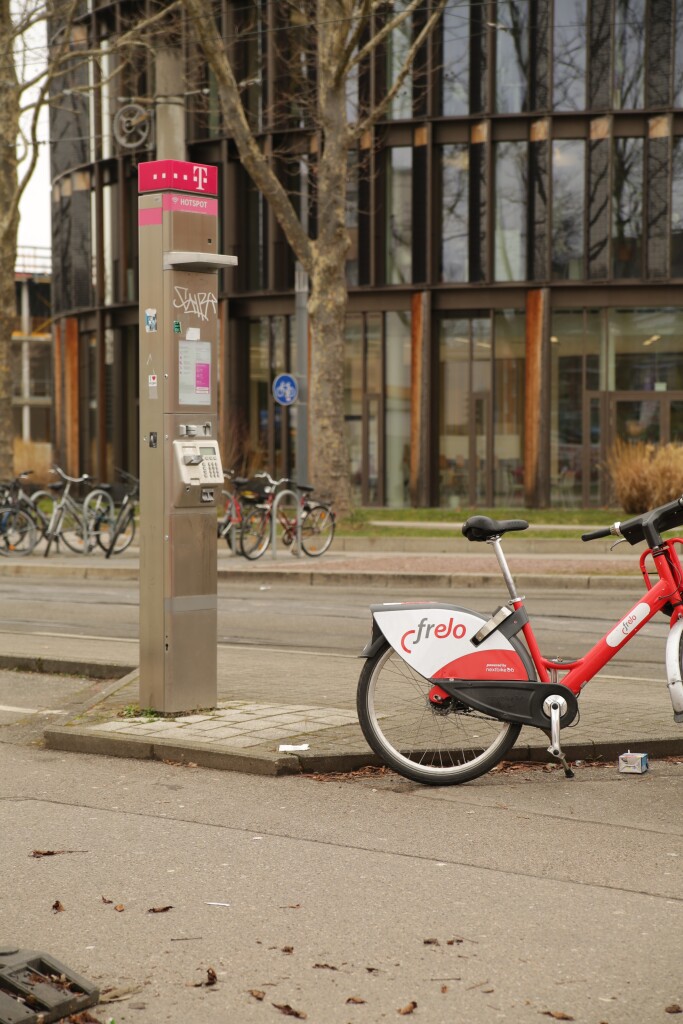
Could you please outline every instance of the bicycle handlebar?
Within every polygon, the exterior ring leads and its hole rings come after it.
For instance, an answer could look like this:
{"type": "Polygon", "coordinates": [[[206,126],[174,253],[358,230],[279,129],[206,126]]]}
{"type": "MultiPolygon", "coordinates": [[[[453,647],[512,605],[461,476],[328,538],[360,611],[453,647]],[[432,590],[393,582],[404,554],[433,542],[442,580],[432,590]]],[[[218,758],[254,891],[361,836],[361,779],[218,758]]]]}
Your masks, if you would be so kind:
{"type": "Polygon", "coordinates": [[[599,529],[583,534],[581,538],[583,542],[601,538],[609,537],[618,533],[618,528],[620,524],[616,522],[613,526],[599,529]]]}

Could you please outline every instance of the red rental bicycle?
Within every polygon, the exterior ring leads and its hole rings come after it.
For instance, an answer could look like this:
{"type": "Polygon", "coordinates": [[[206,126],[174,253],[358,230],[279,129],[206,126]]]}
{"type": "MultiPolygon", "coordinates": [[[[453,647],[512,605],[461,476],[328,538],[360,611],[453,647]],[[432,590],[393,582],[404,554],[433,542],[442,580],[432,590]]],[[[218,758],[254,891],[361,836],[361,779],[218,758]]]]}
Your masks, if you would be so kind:
{"type": "Polygon", "coordinates": [[[357,706],[360,725],[370,746],[387,765],[408,778],[424,784],[442,785],[464,783],[489,771],[511,750],[523,725],[538,727],[551,739],[547,751],[561,762],[568,777],[573,775],[561,747],[561,731],[577,720],[579,697],[585,685],[660,611],[670,619],[665,657],[668,686],[676,723],[683,724],[683,574],[678,549],[683,543],[681,538],[662,539],[662,533],[683,525],[683,497],[644,514],[583,535],[584,542],[613,535],[633,545],[644,542],[649,546],[639,560],[646,587],[644,595],[584,657],[571,661],[542,655],[505,558],[500,539],[505,533],[528,529],[526,520],[496,520],[479,515],[468,518],[461,530],[471,542],[486,542],[493,548],[511,599],[487,620],[474,611],[446,603],[405,603],[373,606],[372,636],[362,655],[366,660],[358,683],[357,706]],[[650,579],[649,558],[654,562],[655,583],[650,579]]]}

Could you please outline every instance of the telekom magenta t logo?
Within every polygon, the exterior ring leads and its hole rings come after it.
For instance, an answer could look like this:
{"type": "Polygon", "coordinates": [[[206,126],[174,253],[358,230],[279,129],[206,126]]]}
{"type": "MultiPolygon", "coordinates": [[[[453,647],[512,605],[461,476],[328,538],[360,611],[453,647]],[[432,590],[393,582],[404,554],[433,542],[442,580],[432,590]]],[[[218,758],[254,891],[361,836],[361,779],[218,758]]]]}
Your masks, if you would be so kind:
{"type": "Polygon", "coordinates": [[[193,180],[198,191],[204,191],[208,176],[208,168],[200,165],[195,165],[193,168],[193,180]]]}

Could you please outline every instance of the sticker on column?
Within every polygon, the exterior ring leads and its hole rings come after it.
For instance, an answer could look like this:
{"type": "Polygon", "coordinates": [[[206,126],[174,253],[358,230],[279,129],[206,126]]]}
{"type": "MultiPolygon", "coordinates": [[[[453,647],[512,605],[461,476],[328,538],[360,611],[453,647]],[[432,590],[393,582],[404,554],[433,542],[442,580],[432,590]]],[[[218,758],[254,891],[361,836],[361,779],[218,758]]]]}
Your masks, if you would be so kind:
{"type": "Polygon", "coordinates": [[[178,373],[179,389],[178,400],[180,405],[211,405],[211,365],[212,349],[210,341],[193,340],[189,338],[179,341],[178,360],[178,373]]]}
{"type": "Polygon", "coordinates": [[[151,308],[145,310],[145,329],[147,333],[157,333],[157,310],[151,308]]]}
{"type": "Polygon", "coordinates": [[[149,374],[148,377],[149,399],[157,399],[158,390],[157,387],[158,382],[158,378],[157,374],[149,374]]]}

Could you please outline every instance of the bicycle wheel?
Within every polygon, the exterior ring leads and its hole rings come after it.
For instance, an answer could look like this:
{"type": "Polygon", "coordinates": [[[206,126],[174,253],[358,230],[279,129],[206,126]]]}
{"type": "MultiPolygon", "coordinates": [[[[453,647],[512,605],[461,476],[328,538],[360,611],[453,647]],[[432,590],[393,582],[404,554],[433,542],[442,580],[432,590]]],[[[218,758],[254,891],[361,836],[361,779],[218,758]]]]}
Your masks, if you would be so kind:
{"type": "Polygon", "coordinates": [[[228,549],[234,553],[238,553],[239,547],[237,536],[238,530],[236,506],[233,498],[227,497],[226,501],[224,514],[217,524],[217,531],[218,539],[225,539],[228,549]]]}
{"type": "Polygon", "coordinates": [[[81,516],[68,507],[63,509],[60,528],[57,534],[58,539],[63,539],[67,547],[75,553],[86,554],[90,552],[95,545],[95,538],[91,530],[91,521],[81,516]]]}
{"type": "Polygon", "coordinates": [[[97,532],[97,542],[104,551],[107,558],[114,554],[119,554],[128,549],[134,539],[136,528],[134,508],[132,504],[125,504],[119,511],[113,523],[108,520],[101,520],[97,532]]]}
{"type": "Polygon", "coordinates": [[[449,785],[470,781],[492,769],[513,746],[521,729],[520,725],[497,721],[469,708],[454,698],[435,708],[428,699],[433,684],[414,670],[385,642],[375,655],[367,660],[361,672],[357,694],[357,711],[363,733],[370,746],[386,764],[405,777],[422,784],[449,785]]]}
{"type": "Polygon", "coordinates": [[[48,528],[56,501],[54,494],[43,490],[33,492],[30,496],[30,501],[33,509],[32,516],[40,532],[41,536],[44,536],[48,528]]]}
{"type": "Polygon", "coordinates": [[[4,507],[0,511],[0,554],[10,556],[17,556],[28,555],[34,550],[39,538],[38,532],[31,516],[21,509],[4,507]]]}
{"type": "Polygon", "coordinates": [[[83,502],[83,512],[87,522],[94,523],[100,521],[107,520],[113,523],[115,516],[115,509],[113,500],[108,492],[102,489],[93,489],[86,497],[83,502]]]}
{"type": "Polygon", "coordinates": [[[248,560],[255,560],[262,556],[269,546],[271,518],[269,510],[261,508],[255,508],[248,513],[243,521],[240,536],[240,542],[242,553],[248,560]]]}
{"type": "Polygon", "coordinates": [[[304,553],[311,557],[318,557],[327,551],[333,540],[335,528],[335,520],[334,513],[324,505],[313,505],[304,512],[301,523],[301,542],[304,553]]]}

